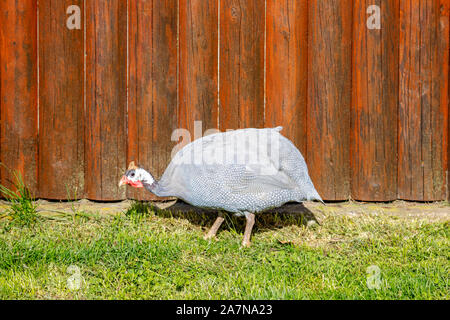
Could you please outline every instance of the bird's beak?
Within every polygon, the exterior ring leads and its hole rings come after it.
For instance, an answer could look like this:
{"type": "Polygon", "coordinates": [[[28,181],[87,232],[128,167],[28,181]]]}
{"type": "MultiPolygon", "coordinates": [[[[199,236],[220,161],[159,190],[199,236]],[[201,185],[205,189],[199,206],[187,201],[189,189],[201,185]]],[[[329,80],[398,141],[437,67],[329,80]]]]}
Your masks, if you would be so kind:
{"type": "Polygon", "coordinates": [[[128,184],[128,178],[124,175],[121,179],[118,186],[120,187],[124,185],[128,184]]]}

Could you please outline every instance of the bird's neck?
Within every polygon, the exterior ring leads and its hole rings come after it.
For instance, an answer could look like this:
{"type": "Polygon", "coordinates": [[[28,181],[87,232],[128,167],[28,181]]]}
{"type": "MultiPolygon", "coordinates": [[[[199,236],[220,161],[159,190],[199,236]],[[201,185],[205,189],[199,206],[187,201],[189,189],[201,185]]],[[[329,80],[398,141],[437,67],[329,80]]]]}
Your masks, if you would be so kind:
{"type": "Polygon", "coordinates": [[[144,171],[142,173],[143,178],[141,180],[142,183],[145,188],[145,189],[159,197],[175,196],[161,183],[155,179],[153,177],[151,174],[143,169],[140,170],[144,171]]]}
{"type": "Polygon", "coordinates": [[[161,196],[160,193],[158,181],[155,179],[153,177],[150,173],[143,169],[140,170],[142,170],[141,175],[143,175],[143,177],[141,180],[142,183],[145,188],[149,191],[153,193],[158,196],[161,196]]]}
{"type": "Polygon", "coordinates": [[[155,179],[151,184],[144,182],[143,183],[144,188],[151,192],[158,196],[159,196],[158,183],[155,179]]]}

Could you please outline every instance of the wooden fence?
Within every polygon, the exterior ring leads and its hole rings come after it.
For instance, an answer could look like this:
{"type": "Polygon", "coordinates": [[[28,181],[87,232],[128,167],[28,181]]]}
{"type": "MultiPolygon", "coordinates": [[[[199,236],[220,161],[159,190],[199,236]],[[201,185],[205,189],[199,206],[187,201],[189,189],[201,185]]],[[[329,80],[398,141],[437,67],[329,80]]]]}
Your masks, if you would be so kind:
{"type": "Polygon", "coordinates": [[[323,198],[329,200],[353,199],[375,201],[401,199],[425,201],[446,199],[448,195],[449,25],[449,0],[137,0],[1,0],[0,5],[0,74],[1,128],[0,132],[1,182],[8,185],[11,173],[4,167],[21,171],[37,197],[55,199],[84,198],[99,200],[117,200],[127,198],[149,198],[141,191],[118,189],[118,181],[129,160],[136,160],[158,176],[162,173],[177,142],[170,138],[175,128],[185,128],[194,132],[194,121],[202,121],[203,129],[284,126],[284,134],[293,140],[306,158],[312,179],[323,198]],[[367,20],[376,17],[378,7],[380,28],[369,28],[367,20]],[[77,28],[77,14],[81,22],[77,28]]]}

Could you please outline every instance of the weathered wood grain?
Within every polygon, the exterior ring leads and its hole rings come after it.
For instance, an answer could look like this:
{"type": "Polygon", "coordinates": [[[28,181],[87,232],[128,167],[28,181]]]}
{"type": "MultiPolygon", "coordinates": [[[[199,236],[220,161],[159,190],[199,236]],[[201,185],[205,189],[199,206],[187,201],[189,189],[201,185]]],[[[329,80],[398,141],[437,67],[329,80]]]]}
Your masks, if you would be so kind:
{"type": "Polygon", "coordinates": [[[127,54],[127,1],[113,0],[86,1],[86,110],[87,114],[86,133],[86,155],[85,190],[87,198],[97,200],[116,200],[125,198],[125,189],[119,189],[118,181],[126,168],[126,149],[127,141],[126,134],[127,54]]]}
{"type": "Polygon", "coordinates": [[[440,48],[442,48],[439,53],[441,61],[448,61],[449,63],[444,63],[439,71],[441,84],[440,87],[440,101],[441,113],[444,117],[443,122],[444,127],[443,144],[443,159],[445,179],[444,181],[446,189],[447,200],[450,200],[450,179],[449,175],[450,165],[450,105],[449,92],[450,88],[449,84],[450,76],[450,1],[450,0],[440,0],[440,48]]]}
{"type": "MultiPolygon", "coordinates": [[[[191,141],[200,136],[194,137],[194,121],[202,121],[202,132],[196,133],[201,136],[205,130],[218,128],[218,105],[217,101],[218,83],[218,7],[218,1],[186,0],[180,0],[179,52],[180,56],[179,65],[179,106],[178,119],[179,127],[190,131],[191,141]]],[[[185,143],[184,137],[182,143],[185,143]]]]}
{"type": "Polygon", "coordinates": [[[433,183],[434,189],[438,189],[439,198],[445,199],[445,195],[449,193],[449,190],[447,184],[449,180],[448,176],[449,164],[449,159],[448,152],[450,135],[448,134],[449,126],[450,108],[449,101],[450,51],[450,0],[439,0],[439,16],[438,29],[439,45],[437,57],[440,63],[436,68],[436,72],[439,76],[439,95],[440,107],[437,117],[443,117],[439,125],[442,125],[442,135],[436,134],[432,137],[432,141],[437,141],[437,144],[432,144],[436,147],[437,146],[436,152],[441,156],[434,158],[434,167],[439,168],[442,164],[442,172],[437,173],[443,178],[434,179],[433,183]],[[443,179],[444,187],[439,187],[440,179],[443,179]]]}
{"type": "Polygon", "coordinates": [[[314,0],[309,2],[309,18],[308,39],[309,43],[308,58],[308,70],[307,151],[307,160],[311,177],[320,195],[327,200],[341,200],[348,199],[350,195],[350,114],[351,106],[352,22],[352,2],[348,0],[314,0]]]}
{"type": "Polygon", "coordinates": [[[386,201],[397,199],[397,128],[398,98],[398,60],[399,0],[380,0],[374,1],[358,0],[353,2],[353,88],[352,119],[351,165],[352,169],[352,198],[359,200],[386,201]],[[381,29],[368,29],[367,24],[368,17],[367,8],[371,5],[377,5],[380,9],[381,29]]]}
{"type": "Polygon", "coordinates": [[[0,168],[1,183],[10,186],[11,175],[7,168],[20,171],[36,196],[55,199],[88,197],[95,200],[156,199],[144,190],[118,189],[117,183],[128,162],[134,160],[159,177],[167,165],[176,141],[171,141],[174,128],[187,128],[194,139],[194,121],[202,121],[202,131],[213,128],[228,129],[284,125],[283,134],[292,139],[306,157],[313,182],[325,200],[343,200],[349,197],[360,200],[385,201],[398,198],[425,201],[450,199],[449,158],[449,0],[354,0],[284,0],[161,0],[95,0],[49,0],[31,1],[1,0],[0,6],[0,160],[6,166],[0,168]],[[66,29],[67,9],[68,5],[78,5],[87,16],[81,30],[66,29]],[[381,30],[367,29],[367,6],[376,4],[381,8],[381,30]]]}
{"type": "Polygon", "coordinates": [[[1,0],[0,5],[0,69],[1,141],[0,145],[1,153],[1,183],[8,187],[12,186],[9,182],[14,180],[11,170],[17,170],[23,177],[25,182],[34,194],[38,196],[37,160],[38,150],[37,79],[37,10],[36,1],[30,0],[17,1],[13,0],[1,0]]]}
{"type": "Polygon", "coordinates": [[[398,196],[402,199],[427,201],[444,199],[447,164],[448,84],[448,59],[449,41],[448,5],[445,1],[433,0],[422,0],[418,1],[400,1],[400,62],[399,81],[400,85],[399,108],[399,147],[398,170],[398,196]]]}
{"type": "Polygon", "coordinates": [[[450,105],[449,92],[450,88],[449,84],[450,70],[450,0],[440,0],[440,13],[439,24],[440,28],[439,37],[439,60],[443,62],[439,67],[438,73],[440,77],[440,114],[443,118],[442,126],[443,124],[442,149],[442,159],[444,179],[444,191],[440,194],[447,195],[448,200],[450,197],[450,191],[449,166],[450,157],[449,156],[450,149],[449,145],[450,137],[449,131],[450,105]]]}
{"type": "Polygon", "coordinates": [[[266,92],[265,127],[275,127],[280,125],[284,127],[282,134],[291,139],[304,155],[306,155],[306,135],[307,86],[308,42],[308,10],[307,1],[287,0],[289,1],[267,0],[266,45],[266,92]]]}
{"type": "Polygon", "coordinates": [[[265,18],[265,2],[258,0],[222,0],[220,10],[220,87],[219,124],[221,131],[232,129],[264,126],[264,40],[265,18]]]}
{"type": "Polygon", "coordinates": [[[82,15],[84,10],[83,0],[40,0],[39,5],[39,81],[39,115],[40,119],[39,132],[39,179],[40,197],[54,199],[67,199],[82,198],[84,191],[84,41],[83,28],[70,30],[66,27],[67,16],[66,11],[70,5],[78,5],[82,15]]]}
{"type": "MultiPolygon", "coordinates": [[[[131,0],[129,10],[129,70],[128,137],[128,161],[135,161],[148,170],[157,178],[161,176],[170,160],[171,151],[174,145],[171,141],[171,132],[177,128],[177,64],[178,60],[177,51],[177,0],[131,0]]],[[[158,198],[145,190],[128,188],[128,197],[143,200],[157,199],[158,198]]]]}

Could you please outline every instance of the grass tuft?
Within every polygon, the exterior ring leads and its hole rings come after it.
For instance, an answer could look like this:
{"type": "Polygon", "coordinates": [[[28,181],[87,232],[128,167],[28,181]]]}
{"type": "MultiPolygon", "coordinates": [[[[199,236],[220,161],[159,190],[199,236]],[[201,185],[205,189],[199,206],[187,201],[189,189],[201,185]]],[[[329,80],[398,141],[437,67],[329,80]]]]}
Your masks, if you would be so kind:
{"type": "Polygon", "coordinates": [[[10,219],[11,223],[21,226],[33,226],[37,221],[39,216],[37,212],[37,206],[34,200],[34,198],[31,192],[24,182],[23,178],[19,172],[14,171],[13,173],[14,177],[13,188],[9,188],[3,185],[0,185],[0,192],[11,205],[6,210],[6,217],[10,219]]]}
{"type": "Polygon", "coordinates": [[[148,202],[133,200],[133,201],[130,206],[125,212],[126,217],[127,216],[146,216],[151,215],[152,211],[148,203],[148,202]]]}

